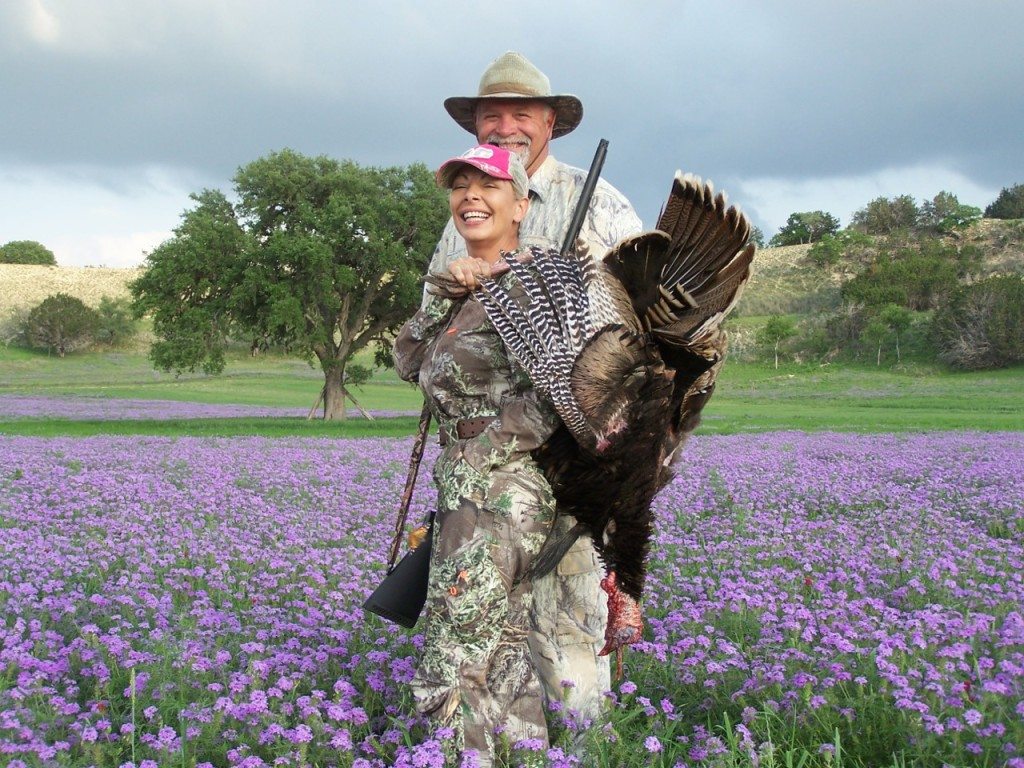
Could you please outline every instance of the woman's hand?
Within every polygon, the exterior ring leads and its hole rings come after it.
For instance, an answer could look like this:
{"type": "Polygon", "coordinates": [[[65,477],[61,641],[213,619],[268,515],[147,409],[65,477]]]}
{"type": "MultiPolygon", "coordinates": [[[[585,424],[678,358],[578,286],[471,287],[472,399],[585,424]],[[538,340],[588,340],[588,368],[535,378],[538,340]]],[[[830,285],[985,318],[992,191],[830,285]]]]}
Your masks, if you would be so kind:
{"type": "Polygon", "coordinates": [[[455,260],[449,265],[449,271],[453,279],[470,291],[474,290],[479,287],[482,281],[492,277],[491,264],[479,258],[468,257],[455,260]]]}

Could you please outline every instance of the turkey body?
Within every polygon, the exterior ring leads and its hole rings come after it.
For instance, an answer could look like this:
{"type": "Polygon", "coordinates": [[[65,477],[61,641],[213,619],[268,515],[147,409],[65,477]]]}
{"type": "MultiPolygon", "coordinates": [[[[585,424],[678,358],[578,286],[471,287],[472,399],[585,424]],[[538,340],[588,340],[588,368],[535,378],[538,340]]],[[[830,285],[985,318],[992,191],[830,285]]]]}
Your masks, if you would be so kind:
{"type": "Polygon", "coordinates": [[[582,254],[534,251],[530,257],[508,264],[532,299],[525,314],[493,283],[483,284],[481,300],[511,355],[525,368],[537,389],[550,397],[564,424],[534,455],[554,490],[559,512],[573,515],[578,523],[566,536],[549,538],[530,570],[534,577],[550,571],[579,535],[590,534],[609,574],[602,586],[609,594],[610,618],[604,653],[640,638],[639,610],[652,531],[651,501],[673,475],[673,465],[711,395],[727,349],[722,322],[737,301],[748,278],[755,247],[749,243],[750,225],[745,216],[696,176],[677,174],[655,230],[622,241],[598,263],[582,254]]]}

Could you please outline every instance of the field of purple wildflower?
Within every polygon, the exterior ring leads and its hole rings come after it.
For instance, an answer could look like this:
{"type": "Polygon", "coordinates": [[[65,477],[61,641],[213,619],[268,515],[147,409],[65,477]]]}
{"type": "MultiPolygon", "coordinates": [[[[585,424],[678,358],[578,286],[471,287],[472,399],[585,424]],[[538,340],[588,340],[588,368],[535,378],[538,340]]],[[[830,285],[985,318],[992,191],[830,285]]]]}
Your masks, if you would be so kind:
{"type": "MultiPolygon", "coordinates": [[[[36,395],[0,394],[0,419],[49,419],[88,420],[149,420],[302,417],[307,415],[309,409],[236,404],[212,404],[182,401],[124,398],[91,397],[70,395],[36,395]]],[[[411,414],[407,411],[392,411],[374,410],[370,413],[375,417],[388,417],[411,414]]],[[[352,408],[350,418],[362,418],[362,413],[352,408]]]]}
{"type": "MultiPolygon", "coordinates": [[[[380,578],[411,440],[108,437],[4,439],[0,465],[0,763],[10,766],[425,766],[441,765],[439,744],[414,715],[404,685],[412,675],[421,635],[366,617],[358,606],[380,578]]],[[[626,676],[608,692],[608,721],[590,724],[552,706],[553,747],[518,744],[507,764],[549,766],[1024,766],[1024,433],[870,435],[785,433],[694,438],[679,476],[658,498],[656,539],[648,584],[646,640],[626,655],[626,676]]],[[[422,518],[433,499],[425,481],[418,491],[410,519],[422,518]]]]}

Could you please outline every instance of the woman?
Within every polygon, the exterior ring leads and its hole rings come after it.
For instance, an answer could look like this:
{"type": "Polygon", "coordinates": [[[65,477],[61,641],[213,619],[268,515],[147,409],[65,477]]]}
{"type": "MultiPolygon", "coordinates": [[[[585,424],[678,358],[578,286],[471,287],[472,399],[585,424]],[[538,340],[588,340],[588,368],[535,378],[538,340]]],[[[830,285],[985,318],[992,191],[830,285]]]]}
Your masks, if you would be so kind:
{"type": "Polygon", "coordinates": [[[418,382],[440,427],[442,452],[434,468],[438,499],[428,596],[428,614],[424,652],[412,686],[418,709],[454,731],[454,744],[460,752],[476,750],[480,766],[492,765],[496,744],[534,738],[547,742],[542,689],[531,662],[527,639],[532,584],[519,579],[544,541],[555,514],[551,489],[529,453],[553,434],[560,421],[549,403],[536,393],[526,375],[511,362],[481,303],[469,292],[492,275],[514,295],[523,296],[511,274],[501,269],[502,259],[519,250],[518,227],[529,207],[527,174],[515,153],[485,144],[443,164],[436,175],[439,183],[450,190],[450,207],[455,226],[466,242],[468,257],[452,262],[448,282],[459,287],[434,296],[403,328],[395,342],[396,368],[403,379],[418,382]]]}

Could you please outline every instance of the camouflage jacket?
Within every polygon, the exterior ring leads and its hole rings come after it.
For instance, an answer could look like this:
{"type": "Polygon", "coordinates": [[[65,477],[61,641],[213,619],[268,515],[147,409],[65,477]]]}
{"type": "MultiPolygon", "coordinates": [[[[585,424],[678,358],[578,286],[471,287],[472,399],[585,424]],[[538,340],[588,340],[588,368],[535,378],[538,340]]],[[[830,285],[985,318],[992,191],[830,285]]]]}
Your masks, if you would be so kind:
{"type": "MultiPolygon", "coordinates": [[[[458,420],[486,416],[497,417],[482,434],[466,441],[462,454],[468,463],[482,473],[519,458],[543,444],[557,428],[560,421],[550,402],[537,393],[525,372],[508,357],[503,344],[480,302],[472,297],[457,301],[431,295],[431,300],[402,327],[393,346],[396,368],[402,380],[418,382],[439,426],[450,427],[458,420]]],[[[498,279],[526,307],[525,293],[510,272],[498,279]]]]}

